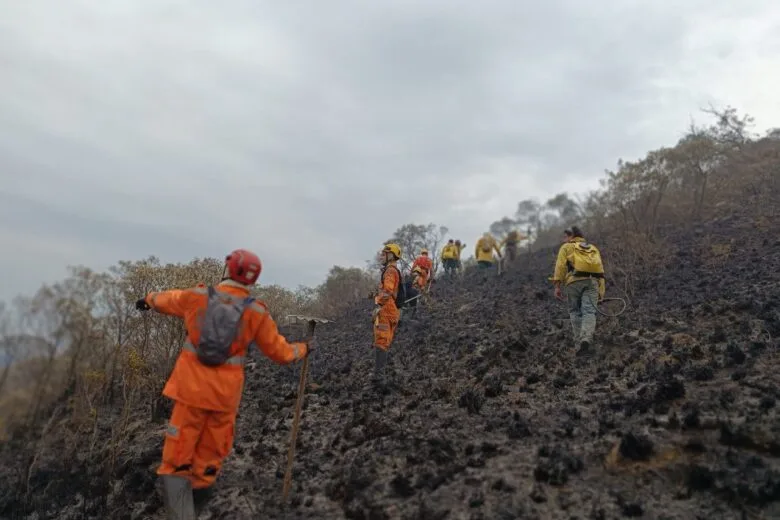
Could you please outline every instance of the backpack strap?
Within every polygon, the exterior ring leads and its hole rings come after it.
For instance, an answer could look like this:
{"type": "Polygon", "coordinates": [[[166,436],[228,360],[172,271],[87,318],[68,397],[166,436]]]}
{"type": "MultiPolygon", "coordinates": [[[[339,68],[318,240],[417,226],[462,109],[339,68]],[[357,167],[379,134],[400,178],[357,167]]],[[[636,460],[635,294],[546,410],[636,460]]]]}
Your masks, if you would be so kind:
{"type": "Polygon", "coordinates": [[[403,291],[405,292],[404,283],[404,279],[400,269],[395,265],[387,265],[382,271],[382,283],[384,283],[384,277],[385,273],[389,267],[393,268],[397,271],[398,275],[398,281],[396,293],[393,297],[393,299],[397,299],[399,294],[403,291]]]}
{"type": "MultiPolygon", "coordinates": [[[[225,360],[224,365],[244,365],[246,361],[247,356],[234,355],[225,360]]],[[[187,338],[184,342],[182,349],[190,352],[197,355],[197,347],[187,338]]]]}
{"type": "Polygon", "coordinates": [[[401,287],[403,283],[403,279],[401,271],[396,265],[391,266],[397,271],[398,275],[398,283],[397,292],[401,290],[401,287]]]}
{"type": "Polygon", "coordinates": [[[386,265],[382,270],[382,277],[384,277],[384,275],[388,268],[392,267],[393,268],[398,272],[400,278],[401,274],[401,272],[397,265],[386,265]]]}
{"type": "MultiPolygon", "coordinates": [[[[242,306],[244,310],[253,303],[256,299],[252,296],[248,296],[242,300],[242,306]]],[[[217,292],[216,289],[212,286],[207,286],[207,292],[209,299],[213,297],[217,292]]],[[[232,298],[235,298],[231,295],[228,295],[232,298]]]]}

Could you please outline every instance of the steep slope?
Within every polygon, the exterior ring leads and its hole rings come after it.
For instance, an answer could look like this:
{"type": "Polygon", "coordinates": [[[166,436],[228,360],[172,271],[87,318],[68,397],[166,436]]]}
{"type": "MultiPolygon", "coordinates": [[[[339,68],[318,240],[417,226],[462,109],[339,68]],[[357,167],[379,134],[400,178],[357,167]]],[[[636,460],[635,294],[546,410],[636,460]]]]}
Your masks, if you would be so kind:
{"type": "MultiPolygon", "coordinates": [[[[756,227],[776,228],[777,222],[733,217],[669,238],[674,247],[670,269],[653,273],[638,290],[624,316],[599,319],[599,350],[592,358],[577,358],[570,349],[568,318],[564,306],[553,299],[548,277],[555,251],[527,256],[501,277],[471,271],[457,284],[442,280],[435,287],[435,304],[401,323],[392,351],[390,388],[382,393],[368,384],[372,369],[370,300],[318,332],[321,348],[312,358],[312,386],[306,399],[296,455],[292,503],[284,508],[279,503],[298,372],[260,360],[249,375],[236,434],[235,452],[228,460],[211,501],[203,507],[201,518],[503,519],[522,518],[611,518],[638,516],[653,518],[740,518],[742,512],[780,516],[780,426],[776,404],[780,379],[780,241],[756,227]]],[[[100,441],[79,467],[59,468],[55,458],[42,462],[28,480],[31,492],[49,507],[36,518],[164,518],[154,487],[154,469],[160,453],[162,425],[139,421],[133,443],[123,448],[119,480],[105,483],[94,469],[101,459],[100,441]]],[[[0,513],[7,517],[22,498],[16,491],[0,501],[0,513]]]]}

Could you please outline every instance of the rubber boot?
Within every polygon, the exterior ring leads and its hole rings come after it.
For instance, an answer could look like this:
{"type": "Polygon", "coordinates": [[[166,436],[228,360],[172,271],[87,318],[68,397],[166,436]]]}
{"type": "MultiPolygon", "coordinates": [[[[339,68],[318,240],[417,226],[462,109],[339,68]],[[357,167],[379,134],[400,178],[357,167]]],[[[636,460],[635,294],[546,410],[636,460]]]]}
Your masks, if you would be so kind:
{"type": "Polygon", "coordinates": [[[196,520],[191,483],[189,479],[184,477],[173,475],[163,475],[161,478],[161,487],[168,520],[196,520]]]}

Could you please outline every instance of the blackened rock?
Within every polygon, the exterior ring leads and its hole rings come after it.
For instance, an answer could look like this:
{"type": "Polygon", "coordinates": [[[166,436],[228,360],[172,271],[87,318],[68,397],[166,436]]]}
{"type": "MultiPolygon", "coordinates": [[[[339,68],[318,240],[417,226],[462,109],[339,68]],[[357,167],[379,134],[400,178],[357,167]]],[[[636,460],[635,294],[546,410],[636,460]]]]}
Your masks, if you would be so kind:
{"type": "Polygon", "coordinates": [[[689,369],[688,372],[688,376],[692,379],[696,381],[708,381],[714,379],[714,372],[711,366],[697,366],[689,369]]]}
{"type": "Polygon", "coordinates": [[[500,376],[494,374],[486,377],[483,381],[485,387],[484,393],[487,398],[497,397],[502,394],[503,389],[503,385],[500,376]]]}
{"type": "Polygon", "coordinates": [[[519,334],[512,334],[502,341],[502,347],[510,351],[524,351],[528,349],[529,343],[527,339],[523,335],[519,334]]]}
{"type": "Polygon", "coordinates": [[[686,394],[684,382],[676,379],[666,379],[658,383],[654,397],[656,402],[665,402],[685,397],[686,394]]]}
{"type": "Polygon", "coordinates": [[[479,413],[483,403],[483,398],[471,388],[462,393],[458,401],[459,407],[466,408],[469,414],[477,414],[479,413]]]}
{"type": "Polygon", "coordinates": [[[565,464],[560,461],[554,460],[541,460],[537,465],[534,471],[534,476],[537,481],[547,483],[551,485],[560,486],[565,484],[568,480],[569,472],[565,464]]]}
{"type": "Polygon", "coordinates": [[[639,435],[629,432],[622,436],[619,446],[619,453],[624,458],[637,461],[644,461],[648,460],[654,452],[654,446],[651,440],[645,435],[639,435]]]}
{"type": "Polygon", "coordinates": [[[627,503],[622,506],[621,510],[624,516],[629,517],[639,517],[643,516],[644,512],[643,508],[640,504],[635,502],[630,502],[632,503],[627,503]]]}
{"type": "Polygon", "coordinates": [[[749,448],[753,448],[755,444],[750,434],[743,426],[726,423],[720,425],[720,433],[719,442],[727,446],[749,448]]]}
{"type": "Polygon", "coordinates": [[[570,473],[578,473],[583,469],[584,465],[581,458],[572,454],[560,446],[555,446],[551,448],[544,446],[538,451],[541,458],[534,471],[534,476],[537,481],[558,486],[565,484],[568,480],[570,473]]]}
{"type": "Polygon", "coordinates": [[[726,353],[731,365],[732,364],[739,365],[745,362],[747,355],[736,345],[731,343],[727,346],[726,353]]]}
{"type": "Polygon", "coordinates": [[[496,491],[500,491],[510,493],[512,493],[517,490],[514,486],[506,482],[503,478],[500,478],[491,485],[491,489],[496,491]]]}
{"type": "Polygon", "coordinates": [[[710,489],[714,485],[715,479],[710,469],[706,467],[698,465],[693,465],[689,470],[686,479],[687,487],[692,491],[702,491],[710,489]]]}
{"type": "Polygon", "coordinates": [[[390,482],[392,489],[398,496],[403,497],[409,497],[414,495],[415,491],[407,477],[402,475],[398,474],[390,482]]]}
{"type": "Polygon", "coordinates": [[[476,508],[481,506],[485,503],[485,498],[484,494],[478,491],[471,495],[469,499],[469,508],[476,508]]]}
{"type": "Polygon", "coordinates": [[[527,385],[532,385],[542,381],[543,377],[540,373],[533,372],[531,373],[530,373],[526,376],[525,381],[527,385]]]}
{"type": "Polygon", "coordinates": [[[535,483],[532,488],[530,495],[530,497],[534,502],[539,503],[543,503],[547,502],[547,495],[543,487],[537,483],[535,483]]]}
{"type": "Polygon", "coordinates": [[[694,404],[690,403],[686,403],[687,406],[683,408],[683,424],[685,428],[697,428],[700,424],[700,412],[698,407],[694,404]]]}
{"type": "Polygon", "coordinates": [[[530,427],[527,421],[516,412],[515,411],[509,422],[507,429],[507,436],[511,439],[519,439],[527,437],[531,435],[530,427]]]}

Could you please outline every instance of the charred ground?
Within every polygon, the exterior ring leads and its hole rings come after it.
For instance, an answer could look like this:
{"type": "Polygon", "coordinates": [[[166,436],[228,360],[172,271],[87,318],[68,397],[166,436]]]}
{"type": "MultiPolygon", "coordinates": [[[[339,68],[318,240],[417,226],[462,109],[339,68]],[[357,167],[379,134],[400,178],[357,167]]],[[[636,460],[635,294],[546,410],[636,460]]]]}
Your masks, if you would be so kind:
{"type": "MultiPolygon", "coordinates": [[[[391,353],[391,387],[382,392],[369,385],[372,362],[369,300],[319,331],[320,348],[312,358],[311,382],[299,433],[291,506],[281,507],[280,499],[298,372],[260,359],[248,374],[234,448],[210,501],[202,507],[200,518],[502,519],[525,518],[736,518],[780,515],[780,422],[775,401],[780,397],[780,240],[768,231],[777,228],[778,220],[732,217],[666,236],[666,266],[636,279],[627,312],[618,318],[599,318],[597,354],[583,360],[572,353],[566,309],[553,299],[548,279],[554,257],[553,249],[524,257],[501,277],[472,271],[456,284],[443,279],[434,287],[435,304],[401,323],[391,353]]],[[[4,444],[0,474],[0,518],[164,518],[154,485],[164,422],[150,422],[148,410],[137,410],[127,419],[134,434],[118,453],[113,476],[105,473],[112,416],[84,435],[89,448],[67,462],[60,457],[55,416],[50,420],[47,449],[32,449],[21,435],[4,444]],[[36,452],[38,459],[30,475],[19,472],[36,452]]],[[[612,295],[623,296],[615,286],[607,286],[612,295]]]]}

